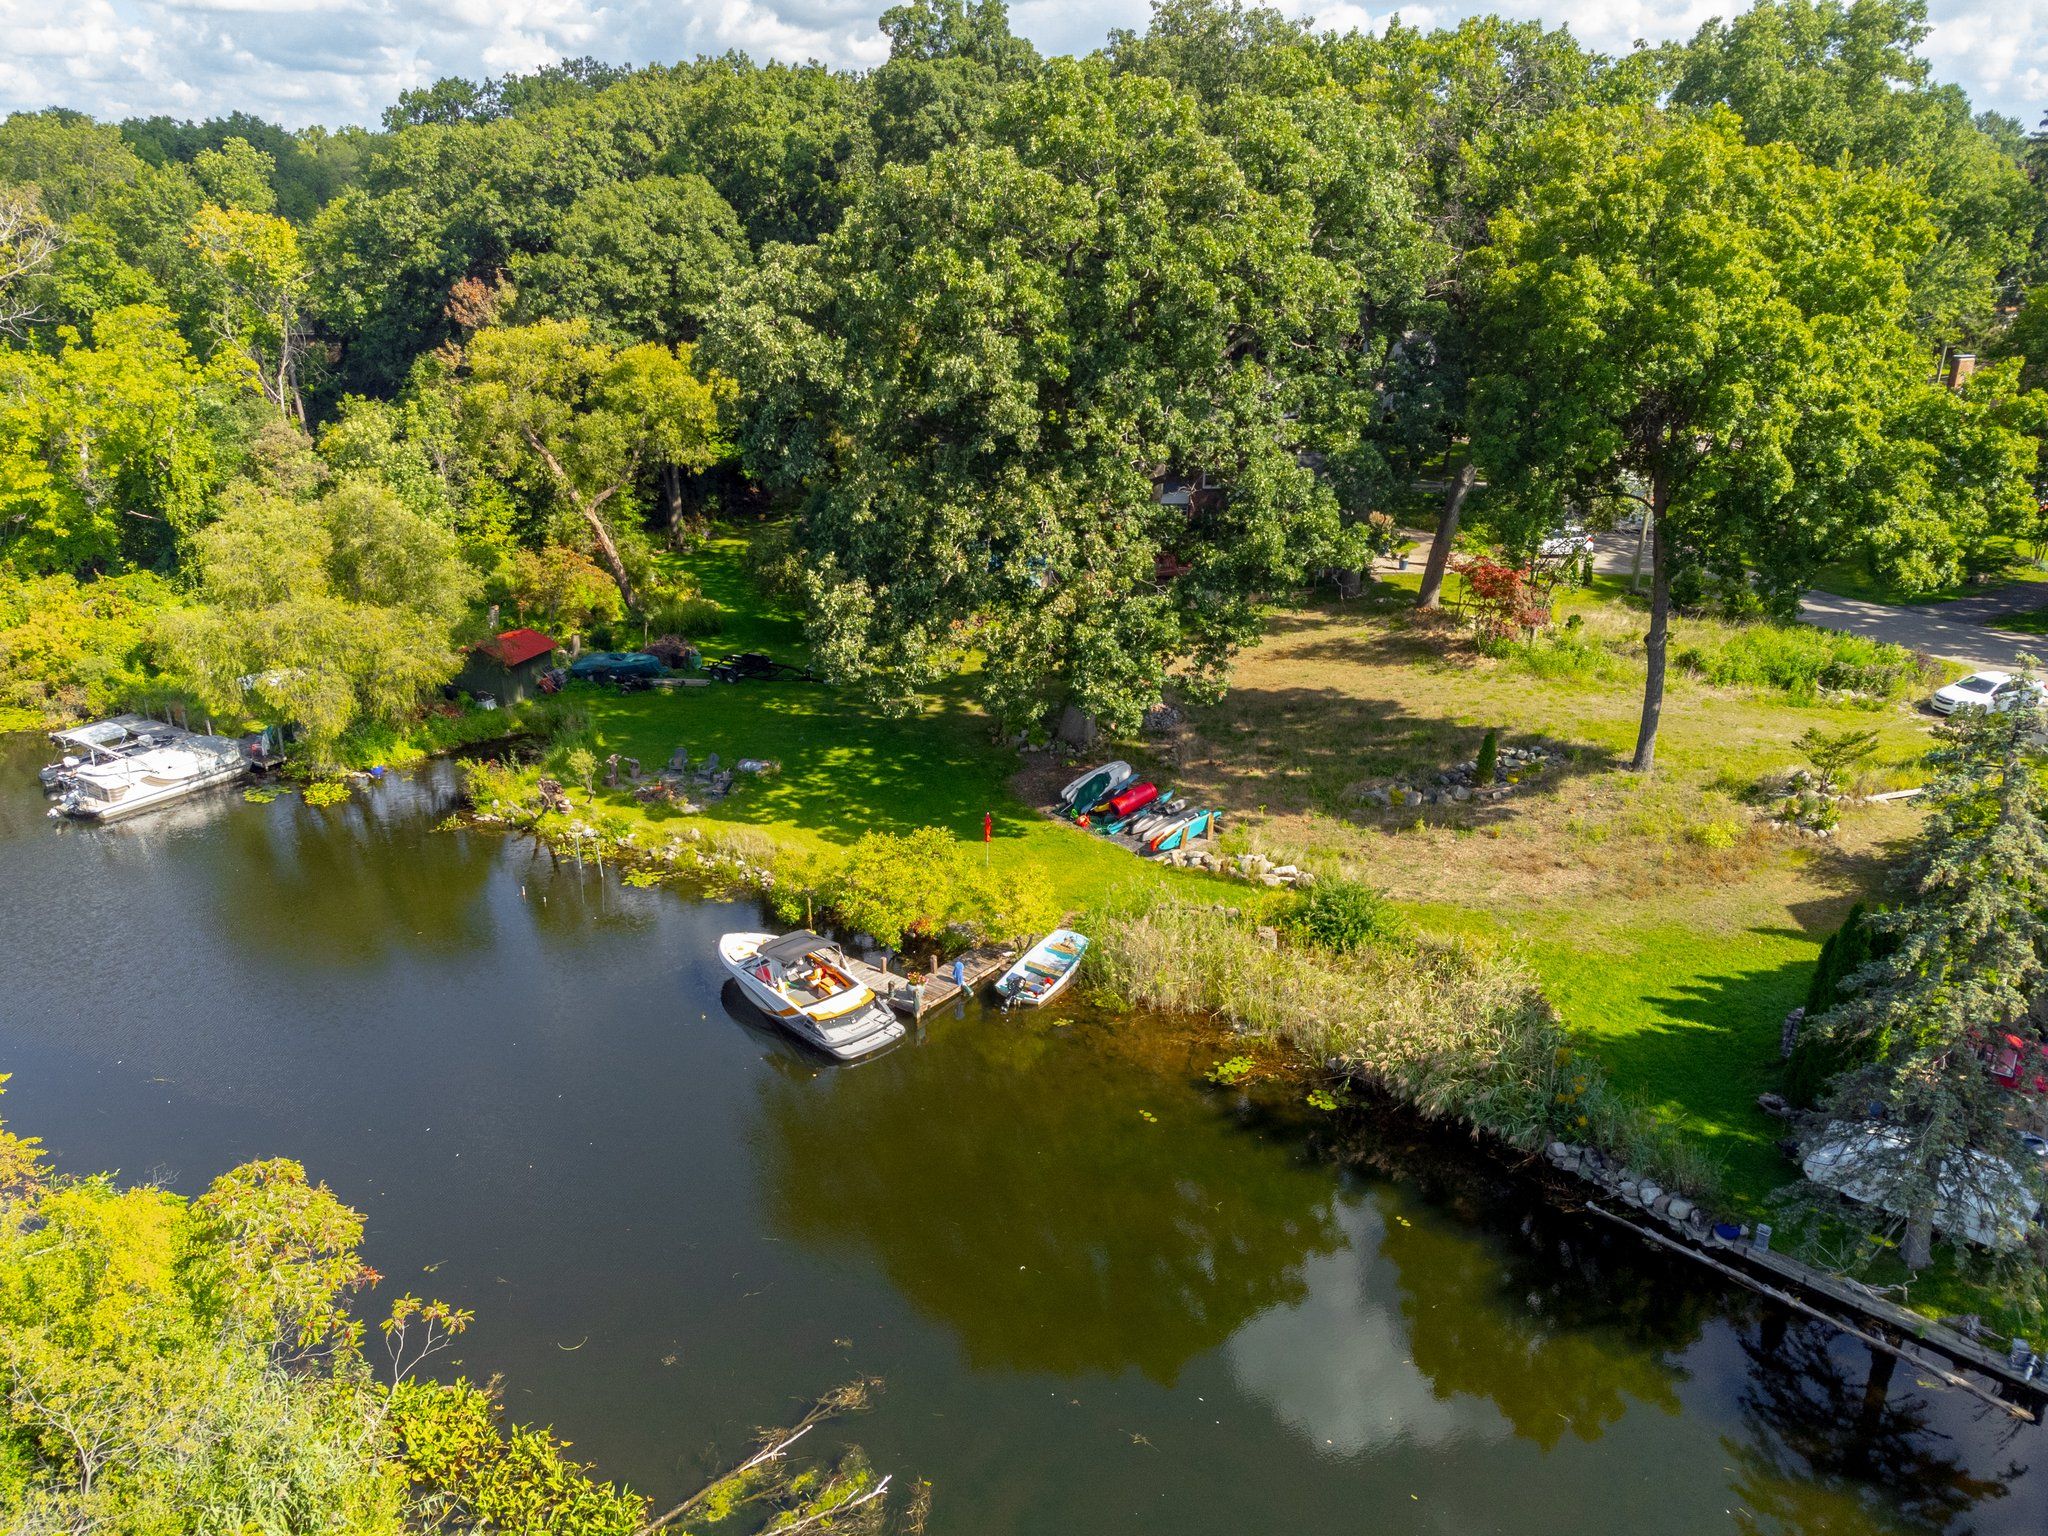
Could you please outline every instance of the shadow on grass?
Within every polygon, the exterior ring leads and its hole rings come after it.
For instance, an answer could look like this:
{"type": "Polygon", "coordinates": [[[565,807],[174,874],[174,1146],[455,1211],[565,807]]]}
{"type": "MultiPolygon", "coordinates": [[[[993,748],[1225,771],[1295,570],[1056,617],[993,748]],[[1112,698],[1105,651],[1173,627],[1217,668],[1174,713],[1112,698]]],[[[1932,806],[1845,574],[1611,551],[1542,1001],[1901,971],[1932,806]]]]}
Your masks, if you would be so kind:
{"type": "Polygon", "coordinates": [[[1534,802],[1553,798],[1569,781],[1618,770],[1621,759],[1611,748],[1541,732],[1504,735],[1502,746],[1541,746],[1562,753],[1562,762],[1525,781],[1503,800],[1377,811],[1361,804],[1356,791],[1362,781],[1399,775],[1426,789],[1436,773],[1477,757],[1487,729],[1444,716],[1418,715],[1394,700],[1362,697],[1333,688],[1240,686],[1222,705],[1195,718],[1209,748],[1183,772],[1228,810],[1292,800],[1337,815],[1382,815],[1410,820],[1418,813],[1443,824],[1499,823],[1534,802]]]}
{"type": "Polygon", "coordinates": [[[1039,819],[1012,798],[1004,783],[1015,759],[988,742],[985,721],[958,696],[936,703],[924,714],[895,720],[870,712],[822,685],[767,683],[726,685],[639,694],[579,693],[600,759],[612,752],[638,758],[648,773],[660,770],[680,746],[699,764],[715,751],[727,767],[744,757],[774,759],[781,771],[757,780],[744,780],[734,795],[707,808],[707,819],[737,825],[794,825],[836,842],[850,842],[869,829],[900,833],[931,825],[978,840],[984,814],[993,815],[998,835],[1017,836],[1039,819]]]}

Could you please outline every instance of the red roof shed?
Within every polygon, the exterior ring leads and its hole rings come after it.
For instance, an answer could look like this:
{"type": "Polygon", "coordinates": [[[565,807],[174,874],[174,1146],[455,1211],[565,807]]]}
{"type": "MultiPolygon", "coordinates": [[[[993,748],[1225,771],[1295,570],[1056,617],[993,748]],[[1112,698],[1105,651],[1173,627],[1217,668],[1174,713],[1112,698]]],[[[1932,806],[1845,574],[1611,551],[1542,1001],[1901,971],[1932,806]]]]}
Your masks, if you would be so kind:
{"type": "Polygon", "coordinates": [[[503,632],[477,646],[477,650],[491,656],[507,667],[515,667],[536,657],[546,655],[555,649],[556,643],[552,637],[530,628],[518,628],[503,632]]]}

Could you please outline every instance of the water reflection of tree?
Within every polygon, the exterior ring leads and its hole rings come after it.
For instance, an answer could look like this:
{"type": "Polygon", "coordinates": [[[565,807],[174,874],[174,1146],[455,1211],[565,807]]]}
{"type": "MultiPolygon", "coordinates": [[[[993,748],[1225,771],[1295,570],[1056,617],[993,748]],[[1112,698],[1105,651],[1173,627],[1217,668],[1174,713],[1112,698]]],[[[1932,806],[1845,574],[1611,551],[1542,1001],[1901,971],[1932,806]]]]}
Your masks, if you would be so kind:
{"type": "Polygon", "coordinates": [[[867,1255],[920,1310],[951,1328],[975,1368],[1079,1374],[1134,1370],[1169,1383],[1190,1359],[1216,1347],[1255,1313],[1304,1295],[1303,1262],[1344,1244],[1328,1169],[1238,1131],[1185,1089],[1071,1039],[1054,1042],[1014,1024],[972,1019],[941,1038],[856,1069],[828,1072],[808,1082],[779,1075],[762,1078],[765,1160],[775,1222],[802,1242],[867,1255]]]}
{"type": "Polygon", "coordinates": [[[1397,1124],[1362,1127],[1342,1148],[1348,1163],[1398,1171],[1423,1200],[1407,1209],[1389,1203],[1380,1253],[1397,1271],[1412,1357],[1442,1399],[1468,1394],[1492,1401],[1518,1436],[1552,1449],[1567,1433],[1590,1443],[1638,1403],[1676,1415],[1684,1372],[1671,1361],[1697,1338],[1718,1294],[1668,1264],[1616,1247],[1617,1239],[1587,1228],[1586,1218],[1552,1210],[1533,1200],[1527,1186],[1500,1177],[1466,1146],[1442,1147],[1425,1134],[1403,1135],[1397,1124]]]}
{"type": "Polygon", "coordinates": [[[205,902],[230,941],[268,961],[357,965],[403,950],[437,953],[484,947],[493,939],[488,907],[478,899],[490,875],[494,850],[461,837],[436,835],[432,827],[449,806],[433,785],[400,782],[358,793],[343,805],[319,809],[282,801],[261,810],[242,806],[220,820],[217,835],[196,841],[192,850],[221,888],[222,899],[205,902]]]}
{"type": "Polygon", "coordinates": [[[1790,1324],[1775,1312],[1758,1329],[1746,1331],[1742,1346],[1753,1365],[1741,1401],[1748,1438],[1722,1442],[1739,1467],[1735,1487],[1746,1507],[1737,1512],[1739,1528],[1759,1536],[1860,1536],[1875,1532],[1963,1532],[1966,1517],[1979,1503],[2007,1496],[2009,1482],[2025,1469],[2016,1461],[1984,1476],[1970,1472],[1950,1436],[1931,1426],[1928,1402],[1916,1396],[1890,1393],[1897,1358],[1850,1344],[1819,1323],[1790,1324]]]}

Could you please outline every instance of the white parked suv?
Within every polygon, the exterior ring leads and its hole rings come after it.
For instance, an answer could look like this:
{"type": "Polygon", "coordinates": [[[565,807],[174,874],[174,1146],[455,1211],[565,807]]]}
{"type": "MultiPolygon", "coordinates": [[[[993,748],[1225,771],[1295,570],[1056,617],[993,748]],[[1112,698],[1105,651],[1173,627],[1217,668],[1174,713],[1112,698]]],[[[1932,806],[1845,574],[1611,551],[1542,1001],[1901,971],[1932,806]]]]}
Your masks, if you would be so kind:
{"type": "MultiPolygon", "coordinates": [[[[1935,691],[1929,703],[1936,712],[1947,715],[1966,708],[1978,708],[2004,712],[2016,707],[2026,699],[2027,687],[2017,676],[1999,671],[1980,671],[1968,675],[1935,691]]],[[[2031,703],[2038,705],[2042,701],[2038,685],[2032,691],[2031,703]]]]}

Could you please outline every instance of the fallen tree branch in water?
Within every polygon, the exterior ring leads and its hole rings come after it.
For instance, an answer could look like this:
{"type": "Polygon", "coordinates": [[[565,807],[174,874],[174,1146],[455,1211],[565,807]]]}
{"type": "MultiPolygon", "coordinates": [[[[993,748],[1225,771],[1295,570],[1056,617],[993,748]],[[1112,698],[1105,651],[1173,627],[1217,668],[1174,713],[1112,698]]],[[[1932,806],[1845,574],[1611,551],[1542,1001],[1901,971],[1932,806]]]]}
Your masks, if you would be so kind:
{"type": "MultiPolygon", "coordinates": [[[[793,1428],[762,1431],[763,1447],[739,1465],[718,1476],[670,1510],[640,1527],[633,1536],[653,1536],[739,1481],[783,1459],[790,1449],[817,1425],[841,1414],[865,1410],[879,1379],[862,1378],[821,1396],[793,1428]]],[[[885,1488],[890,1480],[885,1476],[878,1487],[855,1501],[805,1518],[806,1524],[867,1502],[885,1488]]],[[[777,1536],[801,1525],[777,1528],[777,1536]]]]}

